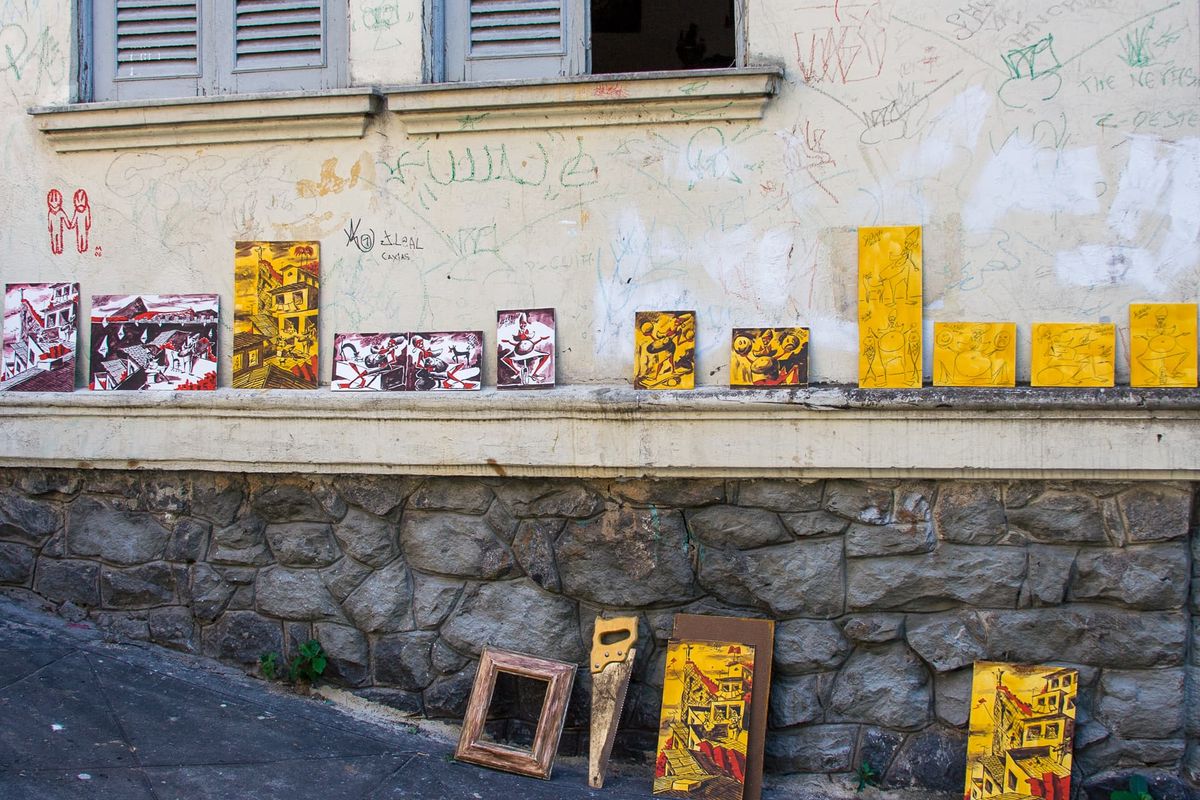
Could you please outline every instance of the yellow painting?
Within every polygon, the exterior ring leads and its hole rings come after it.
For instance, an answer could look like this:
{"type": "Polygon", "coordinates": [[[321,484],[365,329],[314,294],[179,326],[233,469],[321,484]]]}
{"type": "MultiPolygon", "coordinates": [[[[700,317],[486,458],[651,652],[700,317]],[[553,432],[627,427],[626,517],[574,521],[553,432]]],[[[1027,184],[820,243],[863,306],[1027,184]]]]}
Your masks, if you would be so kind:
{"type": "Polygon", "coordinates": [[[1115,352],[1115,325],[1109,324],[1042,323],[1033,325],[1031,353],[1031,385],[1037,387],[1113,387],[1115,382],[1114,356],[1115,352]]]}
{"type": "Polygon", "coordinates": [[[667,651],[653,793],[658,796],[718,800],[741,800],[744,790],[749,719],[754,669],[754,647],[748,644],[683,640],[670,640],[667,651]]]}
{"type": "Polygon", "coordinates": [[[320,264],[320,244],[314,241],[247,241],[235,243],[235,301],[232,381],[234,388],[316,389],[318,380],[318,331],[320,264]]]}
{"type": "Polygon", "coordinates": [[[730,369],[730,388],[801,386],[808,384],[808,344],[810,336],[808,328],[779,327],[775,328],[734,328],[732,334],[730,369]]]}
{"type": "Polygon", "coordinates": [[[1197,303],[1177,304],[1134,304],[1130,306],[1130,382],[1133,387],[1197,387],[1197,303]]]}
{"type": "Polygon", "coordinates": [[[1069,799],[1076,696],[1078,676],[1075,670],[1065,668],[978,662],[974,666],[968,737],[965,800],[986,800],[990,798],[1060,800],[1069,799]]]}
{"type": "Polygon", "coordinates": [[[635,319],[635,364],[634,387],[638,389],[694,389],[696,320],[694,311],[659,311],[655,312],[637,312],[635,319]]]}
{"type": "Polygon", "coordinates": [[[1015,387],[1016,339],[1016,323],[948,322],[939,322],[934,324],[933,371],[934,386],[963,387],[980,386],[1015,387]]]}
{"type": "Polygon", "coordinates": [[[859,267],[858,290],[860,348],[859,366],[859,385],[863,388],[919,388],[922,384],[922,239],[920,226],[862,228],[858,229],[859,245],[859,267]]]}

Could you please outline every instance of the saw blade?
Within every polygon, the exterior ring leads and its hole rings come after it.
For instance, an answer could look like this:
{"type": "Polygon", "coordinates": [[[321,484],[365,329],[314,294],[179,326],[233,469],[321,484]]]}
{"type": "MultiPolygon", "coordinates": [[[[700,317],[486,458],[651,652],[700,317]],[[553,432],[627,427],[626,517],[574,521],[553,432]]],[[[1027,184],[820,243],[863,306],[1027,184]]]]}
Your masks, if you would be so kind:
{"type": "Polygon", "coordinates": [[[593,674],[591,721],[591,730],[589,746],[589,785],[593,788],[602,788],[606,769],[611,753],[632,673],[636,649],[629,649],[627,661],[610,663],[603,668],[601,672],[593,674]]]}

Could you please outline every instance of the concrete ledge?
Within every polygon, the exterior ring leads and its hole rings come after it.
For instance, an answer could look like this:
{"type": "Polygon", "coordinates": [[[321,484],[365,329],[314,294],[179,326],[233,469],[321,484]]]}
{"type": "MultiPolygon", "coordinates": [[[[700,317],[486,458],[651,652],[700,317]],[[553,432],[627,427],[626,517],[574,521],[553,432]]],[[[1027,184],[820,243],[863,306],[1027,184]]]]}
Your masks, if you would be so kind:
{"type": "Polygon", "coordinates": [[[255,94],[161,100],[108,102],[32,108],[28,110],[53,148],[59,153],[100,150],[337,138],[362,138],[372,115],[380,110],[383,100],[369,88],[312,93],[255,94]]]}
{"type": "Polygon", "coordinates": [[[441,395],[219,390],[213,393],[47,394],[7,393],[0,395],[0,466],[27,466],[184,469],[259,472],[369,473],[594,477],[632,476],[954,477],[1193,480],[1200,478],[1200,394],[1194,390],[938,390],[866,392],[838,387],[746,392],[706,388],[689,393],[645,393],[622,387],[574,386],[547,392],[484,392],[441,395]]]}
{"type": "Polygon", "coordinates": [[[386,90],[389,110],[398,115],[409,135],[424,135],[462,131],[487,131],[700,121],[761,119],[768,99],[775,94],[782,72],[776,68],[741,68],[737,69],[618,74],[567,78],[551,82],[500,82],[444,84],[392,87],[386,90]]]}

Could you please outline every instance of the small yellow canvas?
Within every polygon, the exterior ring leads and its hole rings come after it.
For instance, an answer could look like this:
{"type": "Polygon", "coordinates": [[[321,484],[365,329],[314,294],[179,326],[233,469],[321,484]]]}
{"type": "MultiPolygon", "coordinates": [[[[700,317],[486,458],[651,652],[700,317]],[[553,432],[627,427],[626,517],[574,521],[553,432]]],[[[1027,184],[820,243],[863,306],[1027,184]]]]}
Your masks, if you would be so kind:
{"type": "Polygon", "coordinates": [[[751,701],[754,680],[755,650],[751,644],[684,640],[670,640],[667,651],[653,794],[659,796],[716,800],[741,800],[744,790],[751,701]]]}
{"type": "Polygon", "coordinates": [[[696,320],[694,311],[646,311],[635,313],[635,364],[634,387],[638,389],[694,389],[696,320]]]}
{"type": "Polygon", "coordinates": [[[1031,355],[1031,385],[1037,387],[1113,387],[1115,382],[1114,360],[1115,348],[1115,326],[1111,324],[1041,323],[1033,325],[1031,355]]]}
{"type": "Polygon", "coordinates": [[[810,337],[809,329],[801,327],[779,327],[775,328],[734,328],[732,334],[730,366],[730,388],[797,386],[808,385],[808,345],[810,337]]]}
{"type": "Polygon", "coordinates": [[[1069,668],[977,662],[974,667],[967,750],[965,800],[988,800],[992,798],[1064,800],[1069,797],[1078,674],[1069,668]]]}
{"type": "Polygon", "coordinates": [[[922,239],[920,226],[862,228],[858,230],[859,250],[858,302],[860,347],[859,368],[859,385],[863,388],[919,388],[922,384],[922,239]]]}
{"type": "Polygon", "coordinates": [[[975,386],[1015,387],[1016,339],[1016,323],[948,322],[939,322],[934,325],[933,372],[934,386],[968,387],[975,386]]]}
{"type": "Polygon", "coordinates": [[[1134,304],[1130,306],[1130,369],[1131,387],[1197,387],[1197,303],[1176,304],[1134,304]]]}

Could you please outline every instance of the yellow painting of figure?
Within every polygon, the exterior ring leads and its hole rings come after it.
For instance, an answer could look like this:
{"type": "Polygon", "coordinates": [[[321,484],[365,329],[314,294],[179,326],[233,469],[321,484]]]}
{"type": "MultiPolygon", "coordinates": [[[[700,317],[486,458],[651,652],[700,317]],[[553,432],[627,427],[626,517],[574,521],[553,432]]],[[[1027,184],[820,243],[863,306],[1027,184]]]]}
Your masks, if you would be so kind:
{"type": "Polygon", "coordinates": [[[654,312],[637,312],[635,319],[635,364],[634,385],[635,389],[694,389],[696,320],[694,311],[658,311],[654,312]]]}
{"type": "Polygon", "coordinates": [[[730,369],[730,388],[794,386],[803,386],[808,384],[808,352],[809,332],[807,328],[734,328],[732,334],[730,369]]]}
{"type": "Polygon", "coordinates": [[[755,650],[752,645],[723,642],[670,640],[667,650],[653,794],[658,796],[715,800],[741,800],[744,791],[749,718],[754,681],[755,650]]]}
{"type": "Polygon", "coordinates": [[[977,662],[974,666],[967,749],[965,800],[987,800],[991,798],[1056,800],[1069,797],[1078,674],[1069,668],[977,662]]]}
{"type": "Polygon", "coordinates": [[[919,388],[922,384],[922,239],[920,226],[862,228],[858,229],[859,257],[858,298],[860,346],[859,364],[859,385],[863,388],[919,388]]]}
{"type": "Polygon", "coordinates": [[[1185,303],[1181,304],[1134,304],[1130,306],[1130,381],[1132,387],[1197,387],[1197,304],[1185,303]]]}
{"type": "Polygon", "coordinates": [[[1016,323],[939,322],[934,324],[933,371],[934,386],[962,387],[979,386],[1015,387],[1016,339],[1016,323]]]}
{"type": "Polygon", "coordinates": [[[1031,385],[1037,387],[1113,387],[1115,382],[1115,325],[1109,324],[1042,323],[1033,325],[1031,353],[1031,385]]]}

